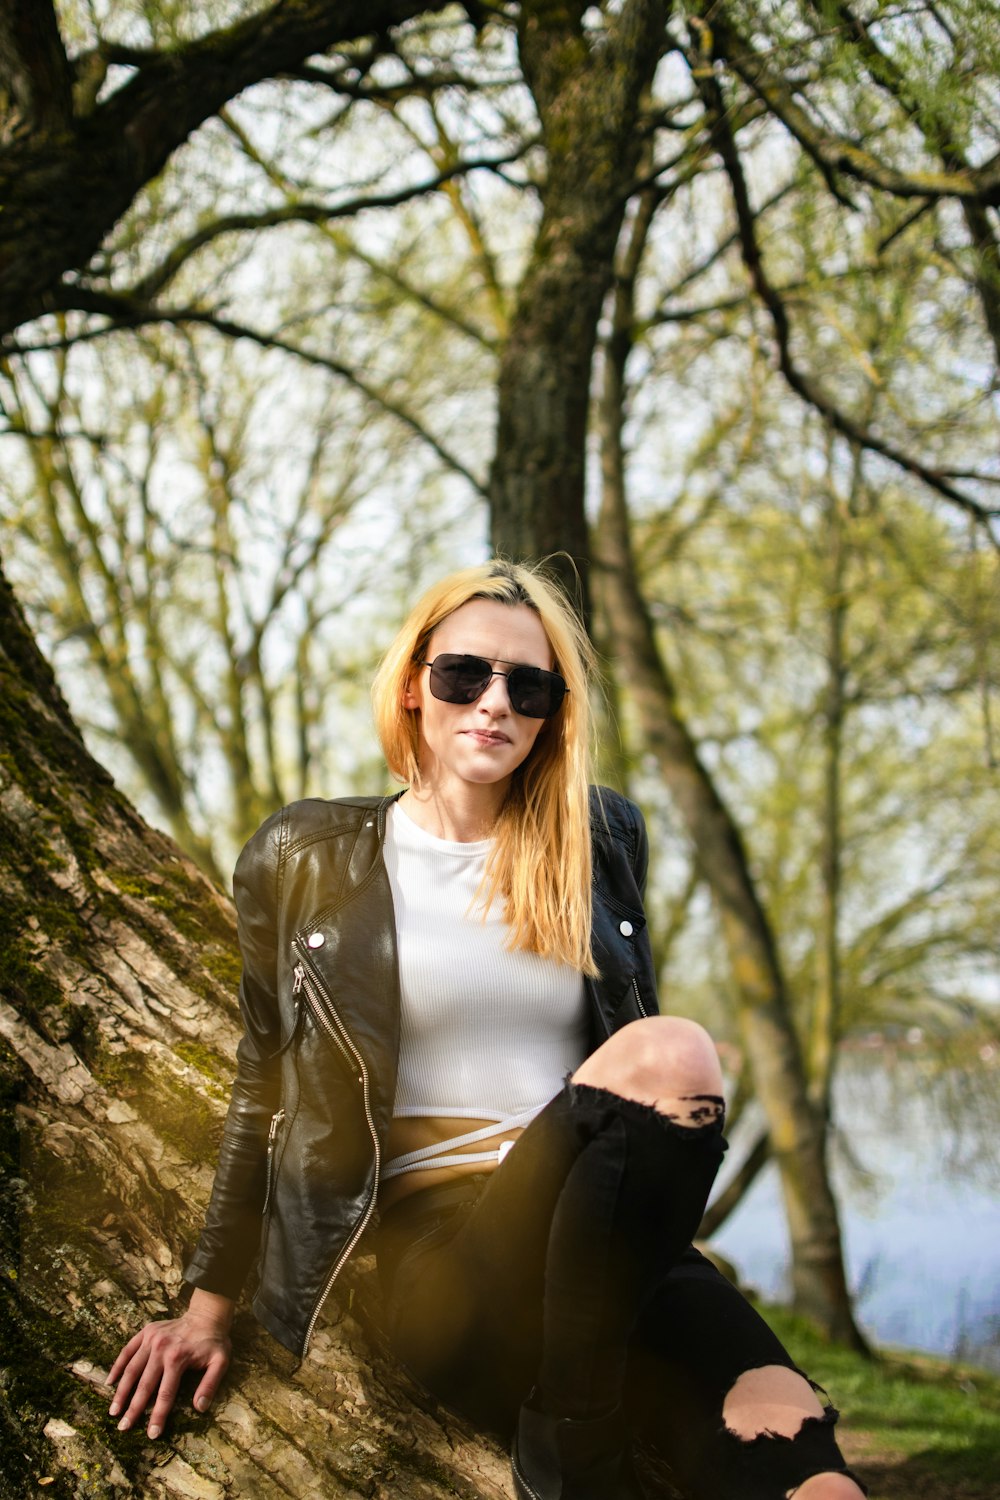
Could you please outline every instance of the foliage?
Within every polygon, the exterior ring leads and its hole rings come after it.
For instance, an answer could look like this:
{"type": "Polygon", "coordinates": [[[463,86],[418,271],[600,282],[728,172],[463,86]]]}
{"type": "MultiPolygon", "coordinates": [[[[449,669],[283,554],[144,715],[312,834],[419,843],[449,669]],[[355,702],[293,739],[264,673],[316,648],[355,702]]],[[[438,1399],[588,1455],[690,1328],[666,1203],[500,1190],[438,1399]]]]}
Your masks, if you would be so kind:
{"type": "Polygon", "coordinates": [[[845,1417],[844,1438],[849,1461],[856,1464],[874,1492],[891,1500],[919,1491],[931,1500],[961,1496],[968,1500],[986,1500],[994,1492],[996,1456],[1000,1448],[1000,1381],[978,1369],[949,1366],[941,1361],[886,1351],[875,1363],[819,1338],[811,1325],[779,1308],[767,1308],[767,1318],[796,1360],[828,1390],[845,1417]]]}

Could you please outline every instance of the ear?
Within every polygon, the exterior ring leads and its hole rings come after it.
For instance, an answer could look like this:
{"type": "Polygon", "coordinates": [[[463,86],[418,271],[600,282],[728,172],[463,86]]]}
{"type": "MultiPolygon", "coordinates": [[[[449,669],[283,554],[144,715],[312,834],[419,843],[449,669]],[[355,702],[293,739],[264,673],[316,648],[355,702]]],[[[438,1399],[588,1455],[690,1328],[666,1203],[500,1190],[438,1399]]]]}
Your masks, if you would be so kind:
{"type": "Polygon", "coordinates": [[[402,706],[408,710],[418,710],[420,707],[419,697],[415,691],[413,684],[414,680],[412,676],[408,678],[402,694],[402,706]]]}

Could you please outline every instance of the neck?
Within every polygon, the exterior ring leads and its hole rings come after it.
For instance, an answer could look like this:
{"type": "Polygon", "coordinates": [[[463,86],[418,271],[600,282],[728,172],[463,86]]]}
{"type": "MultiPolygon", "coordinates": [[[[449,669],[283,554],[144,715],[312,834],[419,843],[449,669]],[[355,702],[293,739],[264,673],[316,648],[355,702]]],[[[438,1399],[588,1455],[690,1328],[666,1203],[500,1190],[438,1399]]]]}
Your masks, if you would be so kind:
{"type": "Polygon", "coordinates": [[[465,785],[446,796],[439,789],[410,786],[399,800],[413,822],[433,836],[454,842],[474,842],[490,837],[509,785],[505,782],[486,786],[465,785]]]}

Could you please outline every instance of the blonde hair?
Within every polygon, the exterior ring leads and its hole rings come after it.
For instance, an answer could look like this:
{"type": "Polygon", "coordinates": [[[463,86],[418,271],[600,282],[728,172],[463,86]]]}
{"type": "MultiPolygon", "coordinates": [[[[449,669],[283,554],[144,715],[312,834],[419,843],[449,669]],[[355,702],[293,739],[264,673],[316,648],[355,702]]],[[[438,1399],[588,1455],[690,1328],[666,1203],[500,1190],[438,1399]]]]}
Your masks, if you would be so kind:
{"type": "Polygon", "coordinates": [[[560,587],[539,568],[499,560],[461,570],[437,582],[418,600],[379,665],[372,690],[375,725],[391,775],[407,784],[420,784],[418,712],[403,707],[404,692],[435,628],[460,606],[476,598],[529,607],[538,615],[569,692],[558,712],[545,723],[528,756],[516,772],[492,832],[493,842],[480,895],[485,910],[497,896],[503,899],[511,949],[526,949],[562,962],[591,977],[598,973],[591,954],[591,853],[589,803],[591,726],[589,688],[595,665],[594,652],[582,623],[560,587]]]}

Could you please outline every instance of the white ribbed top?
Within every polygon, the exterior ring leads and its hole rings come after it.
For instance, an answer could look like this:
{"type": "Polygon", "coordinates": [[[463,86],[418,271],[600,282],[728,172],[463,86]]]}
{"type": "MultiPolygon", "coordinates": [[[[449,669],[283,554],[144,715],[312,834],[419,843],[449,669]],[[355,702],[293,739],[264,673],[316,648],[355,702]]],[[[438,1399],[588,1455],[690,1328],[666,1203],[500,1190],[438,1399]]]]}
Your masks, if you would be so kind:
{"type": "Polygon", "coordinates": [[[389,809],[384,853],[394,901],[401,993],[401,1042],[394,1115],[496,1119],[542,1108],[559,1090],[566,1074],[580,1065],[587,1052],[587,1022],[582,975],[567,966],[521,950],[510,952],[504,946],[509,931],[497,902],[484,919],[474,904],[491,841],[465,843],[442,840],[419,828],[397,804],[389,809]]]}

